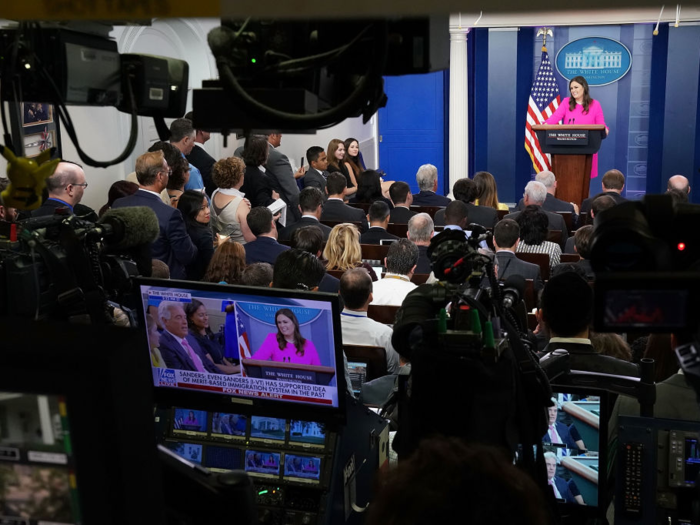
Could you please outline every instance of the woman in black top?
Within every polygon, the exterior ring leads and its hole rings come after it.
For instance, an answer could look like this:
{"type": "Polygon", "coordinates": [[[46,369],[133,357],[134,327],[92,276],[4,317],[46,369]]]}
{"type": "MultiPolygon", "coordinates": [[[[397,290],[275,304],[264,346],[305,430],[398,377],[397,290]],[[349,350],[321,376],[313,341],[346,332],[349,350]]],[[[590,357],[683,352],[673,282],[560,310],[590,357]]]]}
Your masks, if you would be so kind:
{"type": "Polygon", "coordinates": [[[354,172],[348,169],[348,166],[345,161],[345,156],[346,154],[344,142],[339,139],[334,139],[329,142],[327,152],[328,166],[327,171],[330,173],[339,172],[346,178],[347,186],[345,193],[347,195],[354,194],[357,190],[357,181],[354,172]]]}
{"type": "Polygon", "coordinates": [[[251,203],[251,209],[258,206],[262,206],[267,207],[279,198],[279,194],[275,189],[276,180],[264,171],[264,167],[268,159],[268,144],[266,136],[256,135],[252,135],[246,138],[242,155],[246,168],[244,175],[244,183],[240,190],[251,203]]]}
{"type": "Polygon", "coordinates": [[[199,251],[195,260],[186,267],[186,275],[188,280],[198,281],[202,279],[214,252],[213,232],[209,224],[210,220],[210,210],[207,198],[202,192],[194,190],[186,190],[178,199],[177,206],[181,213],[185,222],[188,234],[199,251]]]}
{"type": "Polygon", "coordinates": [[[201,301],[193,298],[191,302],[186,305],[185,310],[190,334],[196,339],[201,349],[207,354],[207,358],[211,359],[222,374],[233,374],[240,373],[240,367],[234,364],[224,356],[224,348],[222,334],[214,334],[209,325],[209,321],[207,309],[201,301]]]}
{"type": "Polygon", "coordinates": [[[368,203],[370,204],[378,200],[386,202],[390,209],[393,209],[393,203],[383,195],[381,178],[379,173],[374,170],[368,170],[363,172],[361,178],[356,194],[349,202],[354,203],[368,203]]]}

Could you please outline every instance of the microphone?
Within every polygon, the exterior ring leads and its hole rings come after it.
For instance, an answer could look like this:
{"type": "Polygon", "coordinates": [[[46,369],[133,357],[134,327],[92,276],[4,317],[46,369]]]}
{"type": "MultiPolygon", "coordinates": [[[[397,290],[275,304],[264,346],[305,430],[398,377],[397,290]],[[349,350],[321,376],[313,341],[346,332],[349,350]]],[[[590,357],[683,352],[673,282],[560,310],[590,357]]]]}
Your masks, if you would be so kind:
{"type": "Polygon", "coordinates": [[[513,307],[519,303],[524,295],[526,284],[525,278],[520,275],[512,274],[506,279],[502,293],[503,295],[503,307],[507,309],[513,307]]]}
{"type": "Polygon", "coordinates": [[[160,232],[160,226],[155,212],[147,207],[127,207],[123,208],[111,209],[98,221],[97,225],[105,236],[105,242],[110,248],[118,250],[125,249],[151,243],[157,239],[160,232]]]}

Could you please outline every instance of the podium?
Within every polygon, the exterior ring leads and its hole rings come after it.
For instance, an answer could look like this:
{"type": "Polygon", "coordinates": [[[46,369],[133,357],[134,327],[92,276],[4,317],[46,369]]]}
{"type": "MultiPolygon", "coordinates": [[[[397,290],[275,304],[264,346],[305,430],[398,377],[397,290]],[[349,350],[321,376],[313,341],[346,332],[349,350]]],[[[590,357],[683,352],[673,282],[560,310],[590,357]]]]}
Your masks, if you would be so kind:
{"type": "Polygon", "coordinates": [[[335,367],[303,365],[270,361],[265,361],[243,358],[241,362],[248,377],[259,379],[277,380],[320,385],[329,385],[335,374],[335,367]]]}
{"type": "Polygon", "coordinates": [[[535,125],[531,127],[535,131],[542,151],[552,155],[552,170],[555,174],[558,182],[556,197],[567,202],[579,204],[589,196],[590,179],[593,154],[597,153],[606,134],[605,125],[535,125]]]}

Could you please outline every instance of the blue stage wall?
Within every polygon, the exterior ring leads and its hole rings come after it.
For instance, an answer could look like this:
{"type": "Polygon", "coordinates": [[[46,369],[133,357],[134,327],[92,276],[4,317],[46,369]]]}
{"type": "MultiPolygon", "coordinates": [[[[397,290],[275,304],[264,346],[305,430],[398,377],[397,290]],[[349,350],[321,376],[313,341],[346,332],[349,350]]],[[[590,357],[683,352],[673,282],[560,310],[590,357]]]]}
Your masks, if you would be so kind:
{"type": "MultiPolygon", "coordinates": [[[[591,182],[591,194],[599,193],[601,175],[611,168],[620,169],[627,177],[626,194],[627,198],[639,198],[646,192],[662,192],[668,178],[679,172],[693,181],[700,159],[699,81],[700,77],[700,26],[674,28],[662,27],[659,36],[652,36],[653,26],[648,23],[635,25],[554,27],[554,37],[546,43],[553,64],[558,51],[567,43],[580,38],[599,36],[621,41],[632,53],[632,67],[625,77],[609,85],[591,87],[591,95],[601,103],[610,132],[599,153],[599,177],[591,182]]],[[[523,94],[527,95],[541,58],[541,40],[532,28],[517,30],[480,29],[470,33],[469,72],[470,98],[470,130],[475,134],[470,141],[470,171],[488,170],[495,175],[499,185],[499,199],[505,202],[516,202],[522,194],[524,183],[535,176],[531,164],[522,161],[524,134],[523,94]],[[532,60],[532,72],[523,69],[527,60],[532,60]]],[[[568,95],[568,81],[555,71],[562,99],[568,95]]],[[[690,196],[694,202],[700,202],[700,187],[690,196]]]]}

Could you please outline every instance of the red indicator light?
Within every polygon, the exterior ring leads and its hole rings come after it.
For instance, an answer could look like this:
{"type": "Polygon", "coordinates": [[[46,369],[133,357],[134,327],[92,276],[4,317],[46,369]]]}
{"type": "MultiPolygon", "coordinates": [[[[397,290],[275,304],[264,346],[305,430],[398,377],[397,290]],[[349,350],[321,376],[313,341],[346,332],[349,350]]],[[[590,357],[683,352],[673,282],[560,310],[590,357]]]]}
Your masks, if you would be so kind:
{"type": "Polygon", "coordinates": [[[677,249],[680,251],[684,251],[686,247],[685,243],[680,242],[679,244],[678,242],[677,249]]]}

